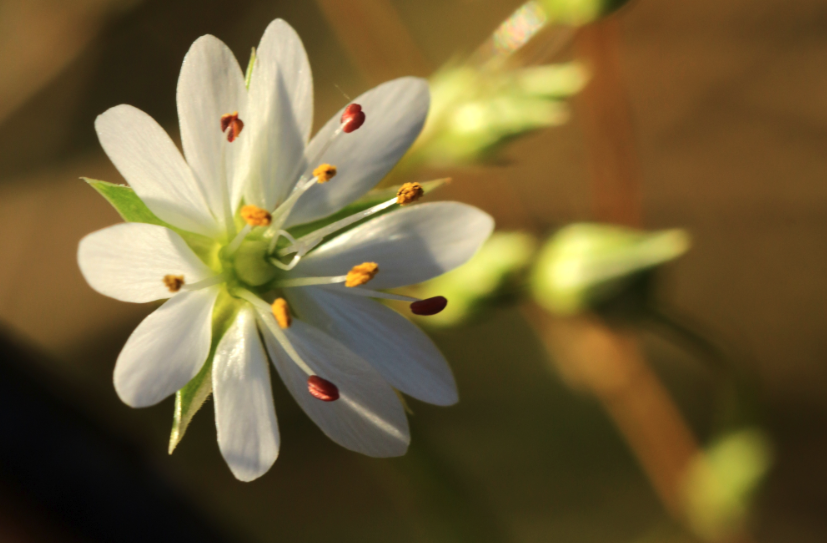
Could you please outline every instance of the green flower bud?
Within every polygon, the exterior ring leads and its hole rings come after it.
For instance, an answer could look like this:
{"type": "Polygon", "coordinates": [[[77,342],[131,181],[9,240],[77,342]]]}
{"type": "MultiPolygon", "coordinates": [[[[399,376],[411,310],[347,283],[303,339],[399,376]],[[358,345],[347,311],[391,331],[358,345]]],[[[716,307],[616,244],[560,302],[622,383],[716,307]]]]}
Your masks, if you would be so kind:
{"type": "Polygon", "coordinates": [[[689,249],[689,237],[683,230],[668,230],[651,233],[610,225],[580,223],[563,228],[545,243],[535,264],[531,280],[533,294],[537,302],[551,312],[566,315],[593,309],[619,295],[652,269],[676,258],[689,249]]]}
{"type": "Polygon", "coordinates": [[[772,463],[771,445],[766,435],[758,429],[752,428],[737,431],[726,435],[717,441],[702,454],[695,458],[688,470],[683,489],[688,519],[694,531],[704,540],[713,541],[727,540],[741,529],[748,513],[753,496],[772,463]]]}
{"type": "Polygon", "coordinates": [[[630,1],[628,0],[539,0],[544,9],[551,23],[558,23],[579,26],[592,22],[602,17],[609,15],[630,1]]]}
{"type": "Polygon", "coordinates": [[[525,273],[536,251],[538,241],[532,235],[522,232],[495,232],[474,257],[461,267],[425,283],[417,293],[421,297],[443,296],[449,300],[447,307],[441,313],[421,319],[423,323],[440,327],[453,326],[462,323],[488,306],[509,295],[509,288],[515,284],[515,280],[525,273]]]}

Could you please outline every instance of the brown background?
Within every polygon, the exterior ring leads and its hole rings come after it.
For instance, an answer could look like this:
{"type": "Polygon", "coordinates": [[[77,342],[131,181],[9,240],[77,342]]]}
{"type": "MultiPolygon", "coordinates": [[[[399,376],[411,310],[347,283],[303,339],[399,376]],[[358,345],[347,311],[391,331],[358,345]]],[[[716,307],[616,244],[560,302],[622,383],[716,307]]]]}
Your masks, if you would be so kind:
{"type": "MultiPolygon", "coordinates": [[[[344,47],[328,17],[335,17],[336,1],[0,0],[0,315],[8,334],[44,356],[39,364],[89,416],[126,438],[152,466],[238,541],[482,541],[571,542],[692,541],[673,529],[618,435],[593,400],[568,391],[544,360],[541,349],[517,310],[504,310],[486,321],[435,336],[456,370],[462,402],[447,409],[415,404],[411,455],[399,460],[371,460],[343,450],[326,440],[276,383],[276,401],[283,440],[281,457],[272,471],[251,485],[235,482],[219,457],[209,408],[200,413],[176,455],[165,456],[172,401],[147,410],[131,410],[119,402],[110,383],[113,363],[122,343],[149,308],[116,302],[94,293],[82,280],[74,257],[79,238],[120,219],[78,176],[122,181],[96,143],[93,118],[112,105],[126,102],[145,110],[175,134],[175,84],[182,57],[195,37],[210,32],[224,40],[244,63],[269,21],[281,16],[296,28],[307,46],[316,85],[317,127],[344,102],[340,89],[353,97],[380,80],[413,72],[423,76],[456,54],[470,53],[519,2],[488,0],[377,1],[364,16],[386,18],[389,32],[399,25],[410,35],[404,59],[394,63],[375,51],[344,47]]],[[[737,347],[760,384],[764,421],[775,442],[777,464],[760,496],[753,521],[757,541],[816,543],[827,539],[827,333],[827,182],[827,3],[817,0],[748,0],[675,2],[640,0],[619,14],[622,30],[621,58],[639,152],[646,227],[687,227],[695,246],[671,271],[669,299],[737,347]]],[[[440,197],[470,201],[495,215],[500,228],[544,231],[553,224],[590,218],[589,172],[577,104],[570,124],[530,136],[509,148],[505,165],[451,171],[455,181],[440,197]]],[[[711,389],[703,371],[686,355],[651,337],[646,350],[701,436],[709,430],[711,389]]],[[[19,499],[20,490],[0,484],[0,540],[61,541],[78,537],[60,523],[41,530],[53,513],[19,499]]]]}

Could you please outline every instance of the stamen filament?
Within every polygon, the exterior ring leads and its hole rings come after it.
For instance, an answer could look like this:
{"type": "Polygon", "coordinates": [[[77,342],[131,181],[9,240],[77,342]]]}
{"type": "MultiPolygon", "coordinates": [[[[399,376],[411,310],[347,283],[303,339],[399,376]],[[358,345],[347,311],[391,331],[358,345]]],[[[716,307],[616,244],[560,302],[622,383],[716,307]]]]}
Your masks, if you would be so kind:
{"type": "Polygon", "coordinates": [[[323,156],[329,149],[333,143],[343,131],[343,126],[340,126],[330,137],[321,149],[316,154],[313,158],[306,163],[312,167],[312,165],[321,163],[321,160],[323,156]]]}
{"type": "Polygon", "coordinates": [[[181,290],[188,291],[195,291],[219,284],[226,281],[227,277],[225,273],[221,273],[203,280],[190,284],[186,284],[181,287],[181,290]]]}
{"type": "Polygon", "coordinates": [[[346,274],[340,276],[318,277],[310,277],[290,279],[285,279],[271,284],[275,288],[285,288],[302,287],[320,285],[327,285],[339,283],[344,283],[347,278],[346,274]]]}
{"type": "Polygon", "coordinates": [[[230,198],[229,183],[227,178],[226,163],[226,152],[227,146],[231,144],[222,138],[221,150],[220,171],[221,185],[225,227],[228,237],[232,238],[236,234],[232,211],[230,203],[230,198]]]}
{"type": "Polygon", "coordinates": [[[366,297],[411,302],[416,302],[421,300],[418,298],[403,295],[368,289],[360,287],[346,288],[340,288],[337,286],[332,286],[325,289],[340,293],[366,297]]]}
{"type": "Polygon", "coordinates": [[[231,256],[240,246],[241,244],[252,229],[252,225],[248,224],[235,236],[232,242],[228,245],[226,250],[227,256],[231,256]]]}
{"type": "Polygon", "coordinates": [[[273,237],[270,246],[269,252],[272,253],[275,249],[276,244],[278,237],[273,235],[279,231],[286,220],[290,212],[298,199],[311,187],[318,182],[318,177],[314,177],[303,182],[300,180],[288,198],[272,212],[272,219],[269,231],[273,237]]]}
{"type": "MultiPolygon", "coordinates": [[[[305,253],[300,251],[293,258],[289,263],[285,264],[280,261],[274,256],[267,259],[275,266],[286,271],[292,270],[298,263],[305,253]]],[[[272,239],[270,249],[271,254],[278,240],[282,236],[286,237],[292,244],[298,243],[295,238],[285,230],[280,230],[272,239]]]]}
{"type": "Polygon", "coordinates": [[[291,253],[299,251],[303,249],[305,254],[321,242],[323,238],[363,219],[388,208],[397,203],[397,197],[394,198],[334,222],[326,226],[299,238],[298,242],[291,245],[283,249],[279,253],[280,256],[285,256],[291,253]]]}
{"type": "Polygon", "coordinates": [[[301,369],[309,376],[317,375],[304,361],[292,345],[284,332],[276,322],[271,310],[271,306],[261,299],[245,289],[240,289],[234,294],[247,301],[256,309],[259,315],[259,319],[275,337],[281,346],[297,366],[301,369]]]}

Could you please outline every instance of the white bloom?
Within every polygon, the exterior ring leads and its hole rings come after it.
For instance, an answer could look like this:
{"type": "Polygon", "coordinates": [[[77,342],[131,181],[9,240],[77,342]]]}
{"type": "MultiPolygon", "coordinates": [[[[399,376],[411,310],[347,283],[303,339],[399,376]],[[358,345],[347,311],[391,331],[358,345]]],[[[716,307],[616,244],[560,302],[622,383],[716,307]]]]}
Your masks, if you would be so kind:
{"type": "Polygon", "coordinates": [[[218,318],[217,300],[227,300],[234,318],[218,341],[212,359],[212,381],[219,447],[236,478],[249,482],[267,471],[278,456],[279,436],[269,379],[268,356],[297,402],[331,439],[354,451],[377,457],[403,455],[409,442],[407,419],[393,388],[432,404],[447,405],[457,401],[455,383],[445,360],[425,334],[398,313],[369,298],[412,299],[375,290],[420,283],[467,261],[492,231],[492,218],[475,208],[454,202],[419,204],[376,216],[354,227],[354,223],[393,206],[395,199],[296,238],[286,229],[332,215],[370,190],[403,155],[422,129],[430,100],[425,80],[404,77],[381,85],[355,99],[367,116],[364,126],[351,133],[338,112],[308,143],[312,120],[312,77],[303,45],[293,29],[280,19],[268,26],[259,46],[248,90],[239,64],[224,43],[209,35],[196,40],[185,58],[178,83],[177,102],[185,160],[164,130],[146,114],[128,105],[114,107],[97,118],[96,127],[103,149],[153,214],[180,231],[205,236],[197,252],[186,242],[197,237],[152,224],[124,223],[93,233],[81,240],[78,258],[84,278],[100,293],[126,302],[168,301],[147,317],[132,334],[116,362],[114,383],[121,400],[134,407],[154,405],[186,385],[208,361],[218,318]]]}

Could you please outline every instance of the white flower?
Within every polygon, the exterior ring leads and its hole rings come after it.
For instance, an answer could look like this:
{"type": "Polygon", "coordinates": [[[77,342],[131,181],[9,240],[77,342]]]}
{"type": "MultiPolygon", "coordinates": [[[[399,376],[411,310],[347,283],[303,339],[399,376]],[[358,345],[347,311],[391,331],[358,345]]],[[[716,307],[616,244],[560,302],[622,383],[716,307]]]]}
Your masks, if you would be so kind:
{"type": "Polygon", "coordinates": [[[376,290],[420,283],[468,261],[492,230],[492,218],[475,208],[455,202],[419,204],[379,214],[397,203],[397,198],[295,237],[287,229],[330,216],[371,189],[403,155],[421,130],[430,103],[426,81],[407,77],[384,83],[356,99],[363,113],[354,105],[333,117],[308,144],[312,120],[312,78],[303,45],[293,29],[280,19],[268,26],[259,46],[249,85],[231,51],[212,35],[197,39],[185,58],[178,83],[177,102],[185,160],[164,130],[146,114],[128,105],[113,107],[98,118],[95,125],[104,150],[149,210],[178,231],[154,224],[124,223],[90,234],[79,243],[79,266],[88,283],[100,293],[126,302],[169,300],[147,317],[130,336],[115,365],[114,383],[121,400],[134,407],[154,405],[186,385],[212,356],[212,381],[219,448],[235,476],[247,482],[267,472],[278,455],[279,437],[266,360],[270,359],[297,402],[331,439],[352,450],[376,457],[403,455],[409,443],[407,419],[394,389],[435,405],[457,402],[455,383],[445,360],[425,334],[398,313],[369,298],[404,299],[424,313],[438,310],[439,300],[421,301],[376,290]]]}

